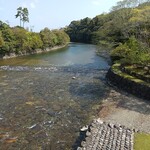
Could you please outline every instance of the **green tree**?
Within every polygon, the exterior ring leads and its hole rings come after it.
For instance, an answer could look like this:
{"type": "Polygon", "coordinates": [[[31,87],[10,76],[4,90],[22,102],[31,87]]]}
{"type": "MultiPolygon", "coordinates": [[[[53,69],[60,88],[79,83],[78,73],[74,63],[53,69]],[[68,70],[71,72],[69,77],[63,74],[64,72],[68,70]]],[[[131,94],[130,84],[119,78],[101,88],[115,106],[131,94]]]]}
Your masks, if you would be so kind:
{"type": "Polygon", "coordinates": [[[91,20],[91,19],[87,17],[78,21],[72,21],[66,30],[65,29],[66,33],[70,36],[71,41],[76,42],[80,42],[89,43],[91,40],[91,31],[89,27],[91,20]]]}
{"type": "Polygon", "coordinates": [[[44,29],[40,31],[40,35],[43,42],[43,48],[47,48],[55,46],[57,42],[57,38],[55,34],[47,28],[44,28],[44,29]]]}
{"type": "Polygon", "coordinates": [[[3,46],[1,48],[1,52],[6,53],[8,54],[12,52],[13,54],[14,50],[14,38],[15,38],[11,28],[6,23],[0,22],[0,26],[1,36],[3,40],[2,39],[3,43],[3,46]]]}
{"type": "Polygon", "coordinates": [[[31,53],[35,51],[37,50],[35,49],[41,49],[43,45],[43,43],[39,34],[40,33],[26,32],[26,38],[24,40],[22,49],[27,52],[31,53]]]}
{"type": "Polygon", "coordinates": [[[68,35],[62,30],[53,30],[52,32],[54,33],[57,38],[57,42],[56,45],[64,45],[70,41],[70,39],[68,35]]]}
{"type": "Polygon", "coordinates": [[[23,23],[23,27],[24,27],[25,22],[29,22],[29,16],[28,18],[29,14],[28,9],[27,8],[23,8],[22,13],[23,11],[22,19],[23,23]]]}
{"type": "Polygon", "coordinates": [[[4,44],[4,42],[1,31],[0,32],[0,49],[4,44]]]}
{"type": "Polygon", "coordinates": [[[24,28],[16,27],[11,30],[13,31],[15,38],[14,40],[15,44],[15,52],[18,53],[24,53],[25,51],[23,48],[24,42],[27,38],[27,33],[26,35],[27,32],[24,28]]]}
{"type": "Polygon", "coordinates": [[[21,26],[22,17],[23,13],[22,15],[22,9],[23,11],[22,7],[18,7],[20,8],[17,8],[17,14],[15,16],[17,19],[19,16],[20,22],[20,28],[21,26]]]}
{"type": "Polygon", "coordinates": [[[17,9],[17,14],[15,16],[17,19],[19,16],[20,22],[20,28],[22,26],[22,22],[23,22],[23,26],[24,28],[24,23],[27,22],[29,22],[29,16],[28,18],[29,14],[28,10],[29,9],[20,7],[18,8],[17,9]]]}
{"type": "Polygon", "coordinates": [[[140,64],[144,66],[145,65],[149,64],[150,62],[150,49],[149,49],[142,44],[144,43],[139,42],[135,37],[131,37],[126,43],[122,44],[121,44],[117,47],[111,52],[111,57],[113,61],[120,61],[118,62],[124,65],[129,64],[131,65],[132,64],[140,64]]]}

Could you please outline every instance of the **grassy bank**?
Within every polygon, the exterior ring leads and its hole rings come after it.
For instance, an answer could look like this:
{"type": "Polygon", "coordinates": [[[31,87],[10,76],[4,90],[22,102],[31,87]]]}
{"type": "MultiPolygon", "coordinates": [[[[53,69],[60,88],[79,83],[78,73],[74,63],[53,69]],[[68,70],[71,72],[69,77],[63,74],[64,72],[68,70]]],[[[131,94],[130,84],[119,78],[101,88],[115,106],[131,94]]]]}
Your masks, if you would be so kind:
{"type": "MultiPolygon", "coordinates": [[[[148,81],[144,80],[143,79],[143,75],[141,78],[137,78],[136,76],[129,74],[125,71],[124,72],[124,67],[123,67],[118,63],[117,65],[117,63],[113,65],[109,70],[106,76],[106,77],[108,81],[109,82],[113,85],[116,86],[122,90],[123,90],[136,96],[142,98],[150,100],[148,99],[150,99],[150,94],[149,96],[150,90],[150,83],[148,81]]],[[[149,79],[149,77],[146,78],[149,79]]]]}
{"type": "MultiPolygon", "coordinates": [[[[124,70],[125,68],[129,68],[127,67],[122,68],[120,64],[118,63],[114,64],[112,67],[112,71],[116,74],[124,78],[134,82],[142,84],[148,86],[150,86],[150,83],[146,81],[141,78],[136,77],[136,75],[132,75],[132,73],[128,73],[125,71],[124,70]]],[[[135,69],[132,68],[132,72],[135,72],[135,69]]],[[[149,76],[145,76],[145,77],[150,78],[149,76]]],[[[138,72],[137,70],[136,72],[138,72]]]]}
{"type": "Polygon", "coordinates": [[[134,150],[150,150],[150,134],[142,133],[136,133],[134,139],[134,150]]]}

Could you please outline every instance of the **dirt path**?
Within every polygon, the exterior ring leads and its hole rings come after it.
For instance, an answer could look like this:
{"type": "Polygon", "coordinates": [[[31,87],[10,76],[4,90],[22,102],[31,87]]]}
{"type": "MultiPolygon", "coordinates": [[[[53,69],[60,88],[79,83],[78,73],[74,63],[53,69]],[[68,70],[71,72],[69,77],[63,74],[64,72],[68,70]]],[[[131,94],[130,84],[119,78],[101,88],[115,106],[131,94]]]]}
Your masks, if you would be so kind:
{"type": "Polygon", "coordinates": [[[100,118],[107,122],[112,122],[110,123],[125,125],[126,127],[133,128],[140,131],[150,133],[150,101],[137,98],[130,95],[130,96],[126,93],[114,90],[111,90],[108,94],[107,98],[103,100],[103,102],[102,106],[101,106],[98,114],[100,118]]]}

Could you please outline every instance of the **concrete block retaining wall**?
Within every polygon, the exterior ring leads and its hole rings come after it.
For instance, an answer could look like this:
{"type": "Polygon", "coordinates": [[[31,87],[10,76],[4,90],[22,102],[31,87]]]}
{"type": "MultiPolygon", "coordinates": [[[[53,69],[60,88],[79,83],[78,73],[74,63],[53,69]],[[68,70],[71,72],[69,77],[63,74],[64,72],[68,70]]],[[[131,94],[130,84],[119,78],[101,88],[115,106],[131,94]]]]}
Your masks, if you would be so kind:
{"type": "Polygon", "coordinates": [[[114,72],[112,68],[110,68],[106,76],[106,79],[111,83],[119,88],[124,90],[132,94],[137,96],[138,97],[139,97],[150,100],[150,86],[148,86],[139,82],[137,82],[130,80],[129,79],[122,76],[114,72]]]}

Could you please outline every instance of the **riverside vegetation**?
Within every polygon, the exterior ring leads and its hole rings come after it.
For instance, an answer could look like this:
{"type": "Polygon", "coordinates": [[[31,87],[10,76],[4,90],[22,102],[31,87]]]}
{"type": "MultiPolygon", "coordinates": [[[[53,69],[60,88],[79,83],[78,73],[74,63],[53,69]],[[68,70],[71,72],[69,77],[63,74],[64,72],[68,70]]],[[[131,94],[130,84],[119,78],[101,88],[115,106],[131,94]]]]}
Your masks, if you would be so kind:
{"type": "Polygon", "coordinates": [[[29,13],[27,8],[24,8],[20,7],[17,9],[17,13],[15,16],[17,19],[19,16],[20,22],[20,26],[12,27],[11,27],[7,24],[1,21],[0,22],[0,55],[2,59],[5,55],[8,55],[8,57],[13,54],[13,56],[23,55],[35,53],[45,51],[43,50],[54,48],[52,47],[62,46],[66,45],[70,40],[68,35],[62,30],[64,29],[58,30],[51,30],[47,28],[45,28],[38,33],[26,30],[24,27],[25,22],[29,22],[29,13]]]}
{"type": "Polygon", "coordinates": [[[52,48],[56,46],[61,46],[66,45],[69,41],[69,36],[62,30],[51,30],[47,28],[45,28],[38,33],[29,31],[20,26],[12,27],[11,27],[7,24],[1,21],[0,22],[0,53],[1,57],[4,57],[5,55],[9,55],[8,56],[12,54],[17,55],[24,55],[34,53],[36,53],[37,49],[39,49],[43,51],[47,49],[48,48],[52,48]]]}

